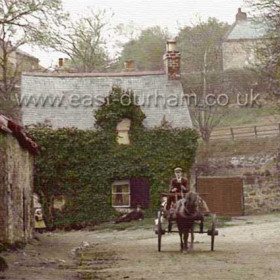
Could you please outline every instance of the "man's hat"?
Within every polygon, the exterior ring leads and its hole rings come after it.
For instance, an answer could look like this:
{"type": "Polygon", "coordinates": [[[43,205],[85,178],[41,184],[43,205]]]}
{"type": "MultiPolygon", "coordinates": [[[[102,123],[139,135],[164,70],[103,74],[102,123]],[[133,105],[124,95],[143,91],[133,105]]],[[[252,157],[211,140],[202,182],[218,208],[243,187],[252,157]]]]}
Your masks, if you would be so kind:
{"type": "Polygon", "coordinates": [[[174,169],[175,172],[182,172],[182,168],[177,167],[177,168],[174,169]]]}

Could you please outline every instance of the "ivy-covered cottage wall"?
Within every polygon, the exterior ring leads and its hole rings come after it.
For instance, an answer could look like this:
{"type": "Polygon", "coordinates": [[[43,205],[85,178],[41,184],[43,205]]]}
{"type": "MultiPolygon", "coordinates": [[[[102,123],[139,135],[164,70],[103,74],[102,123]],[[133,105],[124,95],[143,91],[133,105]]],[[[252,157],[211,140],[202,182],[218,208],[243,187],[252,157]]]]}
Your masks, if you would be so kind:
{"type": "Polygon", "coordinates": [[[167,190],[169,181],[173,174],[173,169],[179,165],[185,170],[189,170],[195,159],[198,135],[196,131],[189,129],[172,129],[166,123],[160,127],[148,130],[143,127],[142,122],[145,117],[140,108],[132,104],[124,107],[120,103],[112,101],[124,94],[121,90],[115,88],[95,115],[98,130],[81,130],[70,128],[54,130],[50,128],[39,127],[28,132],[41,147],[41,152],[36,161],[35,192],[41,196],[49,226],[54,225],[76,225],[82,223],[101,221],[109,219],[115,215],[115,211],[111,205],[111,184],[116,180],[145,177],[150,181],[151,199],[151,208],[146,212],[153,212],[158,206],[160,193],[167,190]],[[129,131],[130,145],[119,145],[117,139],[116,124],[125,117],[131,120],[131,130],[129,131]],[[64,197],[65,205],[61,210],[52,210],[53,199],[59,196],[64,197]]]}
{"type": "Polygon", "coordinates": [[[132,136],[132,145],[126,146],[117,144],[115,133],[110,134],[103,131],[83,131],[75,129],[65,129],[53,130],[49,128],[42,128],[31,131],[33,137],[41,146],[41,154],[37,157],[35,183],[35,192],[42,197],[49,225],[53,224],[57,225],[61,224],[68,225],[87,222],[107,220],[115,215],[115,211],[111,206],[111,185],[114,180],[136,177],[145,177],[149,179],[151,190],[151,210],[158,206],[160,192],[165,191],[173,174],[173,169],[178,166],[187,171],[194,162],[196,149],[197,133],[190,129],[182,130],[168,130],[161,128],[150,130],[136,130],[132,136]],[[54,211],[50,209],[54,196],[65,196],[65,207],[60,211],[54,211]]]}
{"type": "Polygon", "coordinates": [[[33,189],[33,156],[25,149],[21,148],[17,140],[11,134],[5,134],[0,132],[0,242],[13,244],[17,242],[27,242],[32,238],[33,220],[33,203],[32,199],[33,189]]]}

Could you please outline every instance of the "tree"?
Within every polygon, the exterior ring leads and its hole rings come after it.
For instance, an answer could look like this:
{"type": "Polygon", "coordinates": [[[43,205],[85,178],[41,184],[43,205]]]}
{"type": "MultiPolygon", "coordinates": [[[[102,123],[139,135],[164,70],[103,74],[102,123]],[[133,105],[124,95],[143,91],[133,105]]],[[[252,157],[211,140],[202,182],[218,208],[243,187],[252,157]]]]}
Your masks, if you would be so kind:
{"type": "Polygon", "coordinates": [[[202,102],[196,106],[194,106],[190,108],[190,112],[192,120],[193,125],[200,133],[202,140],[208,145],[210,140],[211,134],[214,128],[218,126],[220,123],[223,117],[226,113],[226,110],[218,105],[208,106],[202,102]]]}
{"type": "Polygon", "coordinates": [[[163,69],[163,56],[165,52],[167,39],[170,39],[170,35],[167,29],[163,29],[158,26],[145,29],[141,31],[139,36],[133,39],[131,39],[123,45],[123,49],[121,53],[120,60],[120,67],[128,60],[134,60],[137,70],[159,70],[163,69]]]}
{"type": "Polygon", "coordinates": [[[178,35],[178,48],[181,52],[182,59],[181,68],[184,88],[186,92],[194,93],[198,96],[199,104],[191,108],[190,112],[194,126],[198,129],[204,142],[208,143],[213,129],[220,123],[225,111],[218,107],[218,105],[212,106],[207,105],[205,101],[208,90],[209,84],[214,83],[222,79],[222,56],[221,45],[222,39],[229,27],[228,24],[220,22],[215,18],[209,18],[207,22],[200,21],[196,24],[192,26],[187,26],[181,29],[178,35]]]}
{"type": "Polygon", "coordinates": [[[60,24],[66,14],[63,13],[61,0],[0,0],[0,50],[1,54],[0,59],[0,67],[1,71],[0,76],[0,105],[2,109],[7,109],[7,115],[9,112],[10,108],[14,106],[12,94],[13,94],[20,79],[19,73],[20,65],[19,65],[13,61],[18,48],[25,44],[40,44],[48,37],[49,31],[54,26],[60,24]]]}
{"type": "Polygon", "coordinates": [[[86,72],[91,72],[105,69],[109,60],[109,56],[106,48],[109,35],[108,36],[110,28],[111,30],[110,21],[113,15],[105,10],[94,12],[90,9],[86,15],[75,21],[68,20],[63,27],[64,30],[55,30],[46,45],[54,49],[67,55],[71,60],[71,66],[75,68],[77,71],[86,72]]]}
{"type": "Polygon", "coordinates": [[[247,3],[251,8],[253,12],[255,22],[262,25],[266,30],[265,40],[262,41],[262,45],[260,43],[256,49],[258,61],[256,68],[266,79],[267,87],[273,93],[280,94],[280,89],[279,91],[280,83],[280,38],[279,34],[280,28],[280,0],[246,0],[247,3]]]}
{"type": "Polygon", "coordinates": [[[222,70],[222,59],[221,44],[223,36],[225,35],[230,26],[226,23],[220,22],[215,18],[210,18],[205,22],[200,20],[192,26],[186,26],[180,29],[178,36],[178,49],[180,50],[182,58],[181,70],[184,76],[195,74],[199,76],[197,84],[203,85],[203,80],[209,72],[214,72],[220,74],[222,70]]]}

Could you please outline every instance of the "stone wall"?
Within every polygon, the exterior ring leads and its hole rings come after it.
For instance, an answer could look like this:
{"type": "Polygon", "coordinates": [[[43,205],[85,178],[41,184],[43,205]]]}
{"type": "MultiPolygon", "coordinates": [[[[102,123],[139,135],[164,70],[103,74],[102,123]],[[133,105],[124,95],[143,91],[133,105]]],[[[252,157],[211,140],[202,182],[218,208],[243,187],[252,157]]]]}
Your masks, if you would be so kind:
{"type": "Polygon", "coordinates": [[[251,67],[257,63],[259,63],[259,60],[257,56],[257,49],[266,43],[266,40],[262,39],[260,40],[232,40],[226,41],[222,43],[223,63],[223,70],[234,69],[242,69],[246,67],[251,67]]]}
{"type": "Polygon", "coordinates": [[[223,69],[224,71],[230,69],[243,69],[244,67],[248,67],[255,63],[256,61],[255,54],[256,44],[255,46],[255,41],[251,40],[252,41],[248,40],[249,41],[231,41],[223,42],[222,46],[223,54],[223,69]]]}
{"type": "Polygon", "coordinates": [[[21,148],[15,138],[10,135],[6,135],[0,132],[0,242],[3,242],[12,244],[16,242],[28,242],[32,236],[33,222],[33,202],[32,198],[33,188],[33,158],[28,151],[21,148]]]}
{"type": "Polygon", "coordinates": [[[248,155],[239,155],[223,157],[213,157],[209,158],[208,166],[204,166],[204,175],[213,176],[242,176],[244,184],[244,198],[245,214],[267,213],[274,211],[280,211],[280,179],[279,168],[280,160],[277,152],[267,152],[248,155]]]}

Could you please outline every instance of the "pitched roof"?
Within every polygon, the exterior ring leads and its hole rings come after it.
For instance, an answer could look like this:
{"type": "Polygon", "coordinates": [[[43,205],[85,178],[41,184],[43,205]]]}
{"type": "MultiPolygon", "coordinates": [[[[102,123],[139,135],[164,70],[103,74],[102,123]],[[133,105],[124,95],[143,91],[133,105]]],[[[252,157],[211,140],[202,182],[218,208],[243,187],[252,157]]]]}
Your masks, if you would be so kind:
{"type": "Polygon", "coordinates": [[[30,54],[22,50],[18,49],[16,51],[17,54],[27,57],[31,58],[31,59],[39,61],[39,59],[37,57],[33,56],[30,54]]]}
{"type": "Polygon", "coordinates": [[[269,28],[268,24],[264,21],[249,18],[246,20],[240,20],[236,21],[225,36],[223,41],[238,40],[253,40],[268,37],[269,33],[269,28]]]}
{"type": "Polygon", "coordinates": [[[12,136],[16,138],[22,148],[26,149],[32,154],[38,154],[39,150],[39,146],[25,133],[22,127],[10,119],[5,116],[1,114],[0,115],[0,132],[11,134],[12,136]]]}
{"type": "Polygon", "coordinates": [[[98,109],[98,105],[88,106],[71,106],[70,101],[73,94],[82,96],[81,97],[90,95],[94,100],[102,100],[109,95],[113,85],[119,86],[124,89],[129,89],[133,91],[137,99],[137,103],[146,115],[144,122],[145,128],[152,128],[156,126],[160,126],[164,118],[175,128],[179,128],[192,127],[192,122],[190,116],[186,99],[184,99],[184,93],[182,85],[179,80],[169,80],[165,72],[155,71],[157,72],[134,72],[112,73],[26,73],[22,74],[22,95],[38,97],[43,96],[63,96],[63,104],[59,107],[46,104],[44,108],[32,104],[22,107],[23,121],[24,125],[30,125],[43,122],[48,119],[52,124],[53,128],[70,127],[76,127],[80,129],[94,129],[94,124],[93,113],[98,109]],[[174,98],[178,101],[177,105],[175,104],[174,98]]]}
{"type": "Polygon", "coordinates": [[[152,71],[132,72],[111,72],[99,73],[101,72],[93,73],[84,73],[76,72],[76,73],[53,71],[55,72],[25,72],[21,74],[24,76],[33,76],[54,77],[125,77],[144,76],[165,75],[165,71],[152,71]]]}

